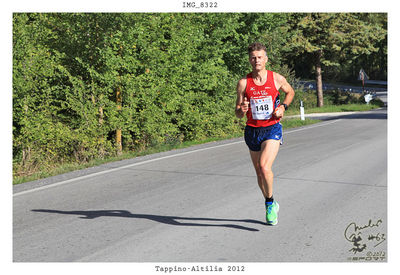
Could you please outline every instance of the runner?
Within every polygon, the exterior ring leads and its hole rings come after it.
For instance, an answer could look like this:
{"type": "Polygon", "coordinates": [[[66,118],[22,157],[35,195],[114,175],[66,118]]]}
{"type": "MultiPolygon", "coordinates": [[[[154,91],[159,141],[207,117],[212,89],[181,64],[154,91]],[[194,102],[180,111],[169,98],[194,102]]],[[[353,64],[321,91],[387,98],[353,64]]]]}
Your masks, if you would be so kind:
{"type": "Polygon", "coordinates": [[[238,118],[242,118],[246,115],[247,121],[244,135],[257,176],[258,184],[265,199],[266,213],[266,220],[268,225],[276,225],[278,221],[279,204],[273,198],[273,179],[272,165],[277,155],[279,148],[282,143],[282,127],[280,121],[292,100],[294,96],[294,90],[283,76],[277,73],[267,70],[265,66],[268,60],[266,48],[263,44],[257,42],[252,44],[248,47],[249,61],[252,67],[252,72],[240,79],[237,85],[237,97],[235,113],[238,118]],[[280,104],[279,89],[286,94],[283,104],[280,104]]]}

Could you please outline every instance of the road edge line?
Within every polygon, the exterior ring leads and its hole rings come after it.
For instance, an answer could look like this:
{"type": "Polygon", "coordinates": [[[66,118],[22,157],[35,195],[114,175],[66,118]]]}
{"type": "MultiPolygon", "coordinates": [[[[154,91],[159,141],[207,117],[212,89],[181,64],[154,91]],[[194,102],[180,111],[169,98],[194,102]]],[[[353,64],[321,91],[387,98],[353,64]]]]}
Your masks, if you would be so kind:
{"type": "MultiPolygon", "coordinates": [[[[108,173],[128,168],[156,161],[170,158],[189,154],[191,153],[203,151],[222,147],[236,144],[245,142],[242,139],[241,141],[237,141],[229,143],[217,145],[209,147],[188,151],[166,156],[160,157],[131,164],[98,172],[62,181],[31,189],[19,192],[13,194],[13,197],[15,197],[34,192],[44,190],[49,188],[56,187],[62,185],[79,180],[88,178],[108,173]]],[[[320,123],[309,126],[304,127],[297,129],[285,131],[285,135],[291,133],[314,128],[325,126],[339,121],[342,119],[335,119],[337,120],[330,121],[326,123],[320,123]]]]}

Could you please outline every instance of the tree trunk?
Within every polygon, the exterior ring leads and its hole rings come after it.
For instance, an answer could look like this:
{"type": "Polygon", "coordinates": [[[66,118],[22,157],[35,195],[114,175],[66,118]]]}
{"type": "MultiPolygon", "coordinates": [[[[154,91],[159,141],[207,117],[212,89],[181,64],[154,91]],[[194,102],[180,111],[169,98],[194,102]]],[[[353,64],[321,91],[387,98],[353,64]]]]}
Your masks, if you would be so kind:
{"type": "MultiPolygon", "coordinates": [[[[116,140],[117,152],[119,156],[122,152],[122,133],[121,129],[117,129],[116,132],[116,140]]],[[[122,103],[121,89],[119,86],[116,91],[116,97],[117,109],[119,112],[122,108],[121,102],[122,103]]]]}
{"type": "Polygon", "coordinates": [[[322,50],[319,50],[316,55],[316,79],[317,97],[317,105],[318,107],[322,107],[324,105],[323,102],[323,98],[322,79],[322,73],[321,64],[322,50]]]}

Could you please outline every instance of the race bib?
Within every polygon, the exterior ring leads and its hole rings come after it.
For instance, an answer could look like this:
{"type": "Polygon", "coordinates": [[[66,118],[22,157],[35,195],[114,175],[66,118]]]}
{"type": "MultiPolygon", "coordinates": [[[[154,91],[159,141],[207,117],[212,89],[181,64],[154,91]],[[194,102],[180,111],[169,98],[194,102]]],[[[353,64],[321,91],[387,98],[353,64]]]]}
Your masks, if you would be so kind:
{"type": "Polygon", "coordinates": [[[252,116],[254,120],[267,120],[271,118],[273,110],[273,106],[272,97],[268,96],[264,98],[256,99],[250,98],[250,104],[252,112],[252,116]]]}

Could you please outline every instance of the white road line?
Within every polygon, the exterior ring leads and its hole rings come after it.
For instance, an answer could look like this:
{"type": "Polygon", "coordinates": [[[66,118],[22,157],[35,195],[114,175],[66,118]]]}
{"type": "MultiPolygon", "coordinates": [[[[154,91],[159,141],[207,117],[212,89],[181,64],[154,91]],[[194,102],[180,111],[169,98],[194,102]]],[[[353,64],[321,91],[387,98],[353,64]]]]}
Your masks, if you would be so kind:
{"type": "MultiPolygon", "coordinates": [[[[140,165],[145,164],[156,161],[185,155],[193,153],[222,147],[236,144],[245,142],[242,140],[230,143],[194,150],[175,154],[148,160],[123,166],[116,168],[109,169],[104,171],[94,173],[87,175],[74,178],[36,188],[20,192],[13,194],[14,197],[46,189],[58,186],[72,182],[104,174],[124,169],[140,165]]],[[[285,131],[284,135],[291,133],[306,130],[313,128],[325,126],[339,121],[342,119],[338,119],[325,123],[320,123],[311,126],[298,129],[285,131]]]]}

